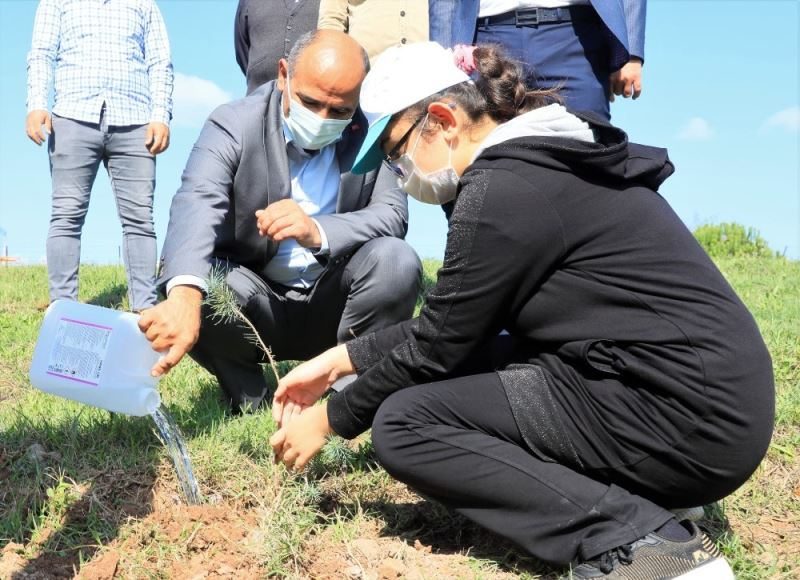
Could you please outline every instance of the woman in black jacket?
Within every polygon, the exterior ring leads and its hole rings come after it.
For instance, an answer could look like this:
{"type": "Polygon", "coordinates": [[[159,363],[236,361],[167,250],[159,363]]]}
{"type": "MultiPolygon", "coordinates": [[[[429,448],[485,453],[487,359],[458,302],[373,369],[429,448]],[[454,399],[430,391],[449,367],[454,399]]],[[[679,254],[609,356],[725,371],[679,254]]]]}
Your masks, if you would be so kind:
{"type": "Polygon", "coordinates": [[[330,432],[351,438],[371,427],[377,457],[389,473],[551,563],[571,565],[576,578],[733,578],[729,566],[692,522],[678,522],[668,510],[709,503],[730,494],[752,474],[768,448],[774,417],[774,389],[770,357],[751,314],[656,189],[674,171],[665,150],[629,143],[624,132],[594,118],[573,114],[552,101],[554,94],[526,92],[517,66],[492,47],[457,50],[457,60],[475,80],[453,64],[453,55],[432,42],[387,50],[378,60],[362,86],[361,103],[371,127],[353,170],[366,171],[384,161],[410,195],[427,202],[446,203],[455,197],[443,265],[417,319],[343,344],[296,368],[280,381],[272,409],[280,428],[271,440],[277,459],[299,470],[321,447],[330,432]],[[357,379],[319,405],[313,405],[336,379],[356,372],[357,379]]]}

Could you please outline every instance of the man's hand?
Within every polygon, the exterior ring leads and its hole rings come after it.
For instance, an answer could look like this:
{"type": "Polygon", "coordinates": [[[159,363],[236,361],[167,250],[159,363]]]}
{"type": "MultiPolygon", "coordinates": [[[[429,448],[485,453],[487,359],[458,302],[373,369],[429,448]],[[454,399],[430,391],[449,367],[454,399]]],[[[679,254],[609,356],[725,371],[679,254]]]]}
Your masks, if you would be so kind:
{"type": "Polygon", "coordinates": [[[282,427],[271,437],[269,442],[273,449],[275,461],[277,463],[283,462],[287,468],[297,471],[301,471],[326,443],[327,438],[332,432],[327,417],[327,402],[308,409],[300,415],[288,425],[282,427]]]}
{"type": "Polygon", "coordinates": [[[284,428],[300,416],[323,395],[332,384],[340,377],[355,372],[344,345],[339,345],[296,367],[279,380],[277,389],[274,396],[272,409],[273,417],[280,427],[284,428]]]}
{"type": "Polygon", "coordinates": [[[26,131],[27,135],[32,141],[38,145],[42,144],[52,132],[52,119],[50,114],[45,110],[34,110],[27,114],[26,123],[26,131]],[[44,124],[44,130],[41,129],[44,124]]]}
{"type": "Polygon", "coordinates": [[[160,154],[168,148],[170,141],[170,132],[169,128],[166,124],[159,122],[150,122],[147,128],[146,133],[145,145],[150,153],[154,155],[160,154]]]}
{"type": "Polygon", "coordinates": [[[317,248],[321,246],[321,236],[315,223],[302,209],[296,202],[290,199],[284,199],[271,204],[263,210],[256,211],[257,225],[260,235],[269,237],[277,242],[292,238],[305,248],[317,248]]]}
{"type": "Polygon", "coordinates": [[[157,377],[165,373],[178,364],[185,354],[191,350],[199,336],[202,295],[200,290],[191,286],[176,286],[171,290],[167,299],[154,307],[143,311],[138,324],[140,329],[152,344],[152,348],[159,352],[167,351],[151,369],[152,376],[157,377]]]}
{"type": "Polygon", "coordinates": [[[630,61],[624,65],[621,69],[611,74],[610,79],[610,101],[614,102],[614,95],[620,95],[626,98],[632,97],[635,101],[640,95],[642,90],[642,60],[637,57],[632,57],[630,61]]]}

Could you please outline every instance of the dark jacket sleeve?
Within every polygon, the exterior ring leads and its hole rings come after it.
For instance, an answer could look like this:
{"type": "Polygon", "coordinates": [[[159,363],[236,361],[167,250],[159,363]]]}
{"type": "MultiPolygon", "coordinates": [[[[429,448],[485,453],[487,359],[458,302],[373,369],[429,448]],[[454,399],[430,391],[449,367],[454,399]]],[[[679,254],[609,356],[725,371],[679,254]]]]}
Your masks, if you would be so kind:
{"type": "Polygon", "coordinates": [[[250,44],[247,16],[247,0],[240,0],[237,9],[234,28],[234,41],[236,60],[243,74],[247,74],[248,61],[250,44]]]}
{"type": "MultiPolygon", "coordinates": [[[[496,335],[513,318],[512,313],[521,307],[520,296],[531,296],[565,250],[560,219],[548,202],[532,185],[505,169],[483,170],[473,169],[462,177],[462,188],[450,223],[444,260],[436,285],[427,296],[415,328],[410,326],[411,336],[370,367],[343,391],[333,395],[328,401],[328,418],[334,431],[343,437],[354,437],[368,428],[381,402],[394,392],[409,386],[435,381],[449,374],[472,353],[475,348],[488,337],[496,335]]],[[[378,334],[362,343],[378,345],[378,334]]],[[[387,332],[398,338],[397,329],[393,327],[387,332]]]]}
{"type": "Polygon", "coordinates": [[[241,156],[243,134],[241,121],[235,109],[229,103],[216,109],[207,120],[192,150],[183,173],[181,185],[172,200],[169,223],[163,247],[161,272],[157,284],[161,287],[172,277],[184,274],[193,275],[205,279],[208,275],[219,228],[223,223],[230,206],[234,178],[241,156]]]}
{"type": "Polygon", "coordinates": [[[372,366],[380,362],[393,348],[411,338],[418,325],[418,318],[403,321],[375,332],[370,333],[349,341],[345,345],[350,359],[358,374],[362,374],[372,366]]]}
{"type": "Polygon", "coordinates": [[[331,258],[349,255],[368,241],[380,237],[391,237],[404,238],[407,231],[408,221],[408,207],[406,194],[397,187],[397,180],[390,171],[382,169],[378,172],[367,206],[355,211],[314,216],[316,220],[324,230],[327,237],[331,258]]]}

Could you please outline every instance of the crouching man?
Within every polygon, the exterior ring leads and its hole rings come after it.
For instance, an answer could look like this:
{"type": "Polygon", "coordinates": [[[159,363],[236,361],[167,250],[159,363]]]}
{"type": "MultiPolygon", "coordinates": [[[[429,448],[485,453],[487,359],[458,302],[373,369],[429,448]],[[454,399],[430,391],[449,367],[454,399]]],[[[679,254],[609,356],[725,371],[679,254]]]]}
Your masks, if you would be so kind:
{"type": "Polygon", "coordinates": [[[219,107],[208,119],[186,165],[180,189],[173,199],[158,283],[168,298],[142,314],[139,325],[156,350],[166,353],[153,368],[154,376],[167,372],[187,353],[216,376],[234,411],[260,406],[268,390],[260,365],[265,355],[249,338],[242,322],[218,322],[202,301],[210,271],[218,271],[224,277],[240,308],[278,359],[306,359],[346,340],[410,318],[420,289],[421,264],[414,250],[402,239],[407,229],[407,200],[390,171],[380,170],[357,176],[349,170],[366,134],[367,124],[358,106],[359,91],[369,65],[365,51],[345,33],[316,30],[300,37],[287,59],[279,60],[279,79],[264,84],[250,96],[219,107]]]}

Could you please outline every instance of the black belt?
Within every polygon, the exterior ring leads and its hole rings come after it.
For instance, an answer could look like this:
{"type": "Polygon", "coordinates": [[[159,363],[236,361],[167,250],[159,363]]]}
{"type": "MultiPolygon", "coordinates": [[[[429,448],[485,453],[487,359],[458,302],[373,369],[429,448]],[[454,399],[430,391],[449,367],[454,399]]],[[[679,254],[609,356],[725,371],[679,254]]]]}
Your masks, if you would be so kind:
{"type": "Polygon", "coordinates": [[[478,19],[478,26],[499,25],[513,25],[518,27],[529,26],[536,26],[542,24],[553,24],[594,17],[596,13],[592,5],[578,5],[558,8],[534,8],[520,9],[478,19]]]}

